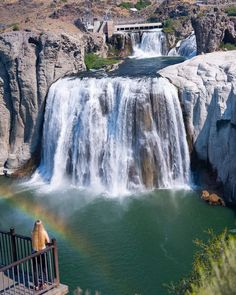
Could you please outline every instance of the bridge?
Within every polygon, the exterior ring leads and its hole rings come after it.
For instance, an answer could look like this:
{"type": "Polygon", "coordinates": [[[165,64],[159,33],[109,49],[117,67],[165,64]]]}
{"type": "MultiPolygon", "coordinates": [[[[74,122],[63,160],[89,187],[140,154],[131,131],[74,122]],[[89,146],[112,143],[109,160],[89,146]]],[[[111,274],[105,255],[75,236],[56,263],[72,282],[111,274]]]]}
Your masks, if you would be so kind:
{"type": "Polygon", "coordinates": [[[138,23],[114,24],[114,22],[110,20],[108,21],[103,21],[95,20],[93,24],[94,25],[88,24],[87,23],[87,27],[88,31],[95,33],[99,33],[100,34],[105,35],[109,38],[114,34],[118,34],[122,32],[132,32],[147,31],[155,29],[160,29],[164,26],[161,22],[149,23],[138,23]]]}
{"type": "Polygon", "coordinates": [[[114,33],[119,32],[123,32],[121,31],[127,32],[144,31],[146,31],[154,29],[159,29],[163,27],[162,23],[161,22],[157,22],[155,23],[147,23],[133,24],[115,25],[114,28],[114,33]]]}
{"type": "Polygon", "coordinates": [[[23,294],[32,295],[36,294],[38,295],[42,294],[49,295],[63,295],[68,294],[68,287],[64,285],[60,284],[57,248],[56,240],[52,238],[52,243],[48,244],[45,249],[32,254],[32,241],[30,237],[28,237],[16,234],[14,229],[12,229],[8,232],[0,231],[0,294],[9,295],[19,295],[23,294]],[[34,286],[41,286],[38,291],[34,286]]]}

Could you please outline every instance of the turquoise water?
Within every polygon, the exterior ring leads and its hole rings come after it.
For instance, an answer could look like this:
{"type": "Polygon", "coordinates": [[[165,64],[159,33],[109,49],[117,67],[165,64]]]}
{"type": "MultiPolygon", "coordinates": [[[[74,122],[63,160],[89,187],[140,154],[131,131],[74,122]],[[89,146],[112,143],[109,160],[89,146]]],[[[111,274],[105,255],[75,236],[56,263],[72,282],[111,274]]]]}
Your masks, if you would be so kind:
{"type": "MultiPolygon", "coordinates": [[[[114,198],[103,195],[94,195],[94,192],[69,188],[65,190],[50,192],[50,188],[44,187],[33,188],[29,185],[21,185],[9,179],[0,176],[0,229],[7,230],[11,227],[15,227],[17,233],[30,236],[35,219],[42,219],[50,236],[57,238],[59,253],[60,275],[62,283],[69,285],[71,295],[78,285],[84,290],[100,291],[102,295],[132,295],[136,294],[149,295],[164,295],[168,292],[162,285],[178,280],[190,272],[195,249],[193,239],[207,239],[206,229],[212,228],[218,233],[226,227],[235,229],[235,213],[232,209],[220,207],[212,207],[203,202],[196,192],[189,190],[160,190],[139,194],[114,198]]],[[[158,59],[138,60],[128,60],[118,70],[108,75],[113,76],[156,76],[156,71],[160,68],[182,61],[182,58],[169,58],[163,57],[158,59]]],[[[96,73],[92,75],[107,75],[106,73],[96,73]]]]}
{"type": "Polygon", "coordinates": [[[203,202],[194,191],[182,191],[158,190],[148,193],[118,198],[111,198],[103,196],[95,196],[91,192],[81,191],[72,188],[64,192],[49,192],[36,189],[28,189],[13,183],[5,178],[0,178],[0,229],[8,229],[13,226],[18,233],[30,235],[34,220],[39,217],[43,220],[51,237],[56,237],[58,242],[60,265],[61,282],[69,285],[71,292],[79,285],[82,289],[98,290],[104,295],[128,295],[132,294],[153,295],[168,294],[162,284],[177,280],[190,272],[195,247],[192,241],[197,238],[207,239],[206,229],[212,228],[218,233],[226,227],[235,228],[235,212],[228,208],[210,206],[203,202]]]}

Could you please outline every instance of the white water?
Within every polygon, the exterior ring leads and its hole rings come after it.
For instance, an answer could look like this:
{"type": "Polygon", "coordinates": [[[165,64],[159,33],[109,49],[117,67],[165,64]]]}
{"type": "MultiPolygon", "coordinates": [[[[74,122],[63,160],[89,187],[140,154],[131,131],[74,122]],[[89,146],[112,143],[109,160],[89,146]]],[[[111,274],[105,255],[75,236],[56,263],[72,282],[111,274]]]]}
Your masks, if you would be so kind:
{"type": "Polygon", "coordinates": [[[141,35],[138,33],[131,33],[131,38],[133,50],[133,54],[132,57],[135,58],[147,58],[156,57],[164,55],[167,55],[167,43],[165,34],[160,30],[157,30],[153,31],[145,32],[141,35]]]}
{"type": "Polygon", "coordinates": [[[49,183],[51,188],[57,188],[70,183],[78,187],[87,187],[99,192],[106,191],[113,195],[124,194],[130,191],[140,191],[146,188],[163,187],[171,187],[188,184],[189,174],[189,155],[181,109],[175,87],[163,78],[129,79],[131,78],[101,78],[71,79],[67,78],[59,80],[51,86],[48,94],[47,101],[43,134],[43,151],[41,164],[33,180],[35,182],[42,180],[49,183]]]}
{"type": "Polygon", "coordinates": [[[191,34],[190,36],[185,39],[178,42],[176,46],[169,51],[168,56],[182,56],[187,58],[191,58],[197,55],[197,49],[196,38],[195,34],[191,34]]]}
{"type": "Polygon", "coordinates": [[[167,55],[170,56],[182,56],[187,58],[191,58],[196,56],[197,49],[196,38],[195,34],[192,34],[184,40],[180,40],[175,47],[168,52],[166,36],[165,33],[160,30],[153,31],[145,32],[143,34],[137,33],[131,33],[131,40],[132,44],[133,52],[132,58],[149,58],[163,56],[167,55]]]}

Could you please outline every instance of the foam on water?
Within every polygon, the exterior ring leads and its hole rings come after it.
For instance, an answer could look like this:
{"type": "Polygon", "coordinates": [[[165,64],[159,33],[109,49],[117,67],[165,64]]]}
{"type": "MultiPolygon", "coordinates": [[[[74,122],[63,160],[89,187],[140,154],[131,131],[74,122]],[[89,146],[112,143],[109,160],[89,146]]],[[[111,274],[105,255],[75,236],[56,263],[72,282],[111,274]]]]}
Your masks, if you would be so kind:
{"type": "Polygon", "coordinates": [[[148,78],[136,79],[118,77],[101,79],[93,78],[77,79],[67,78],[61,79],[52,85],[48,93],[44,124],[43,136],[42,159],[39,169],[33,177],[31,184],[38,184],[47,183],[48,189],[61,189],[70,185],[80,188],[89,188],[98,192],[107,192],[111,195],[125,195],[133,191],[142,191],[146,189],[173,187],[187,185],[189,177],[189,154],[181,109],[176,88],[164,78],[148,78]]]}

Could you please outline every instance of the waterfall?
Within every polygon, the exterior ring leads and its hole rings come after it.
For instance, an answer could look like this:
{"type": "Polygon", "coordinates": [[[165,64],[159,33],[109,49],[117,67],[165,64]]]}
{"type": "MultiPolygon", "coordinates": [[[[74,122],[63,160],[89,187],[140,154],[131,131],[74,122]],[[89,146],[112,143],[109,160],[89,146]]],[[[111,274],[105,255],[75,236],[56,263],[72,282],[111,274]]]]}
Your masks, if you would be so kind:
{"type": "Polygon", "coordinates": [[[147,58],[156,57],[164,55],[167,55],[168,51],[167,50],[167,43],[165,34],[160,30],[152,30],[154,31],[145,32],[140,35],[140,33],[131,33],[131,40],[133,49],[133,53],[132,57],[137,58],[147,58]]]}
{"type": "Polygon", "coordinates": [[[168,56],[182,56],[187,58],[191,58],[195,56],[196,56],[197,50],[196,37],[194,33],[193,33],[185,39],[178,42],[176,46],[169,51],[168,56]]]}
{"type": "Polygon", "coordinates": [[[154,187],[164,188],[187,184],[189,175],[189,155],[181,109],[176,88],[164,78],[148,78],[136,79],[118,77],[114,78],[86,78],[82,79],[76,78],[68,78],[60,79],[51,86],[48,94],[46,108],[43,133],[43,143],[42,160],[37,173],[43,180],[49,182],[51,186],[56,188],[64,183],[66,179],[78,187],[89,187],[98,191],[106,191],[115,195],[154,187]]]}

